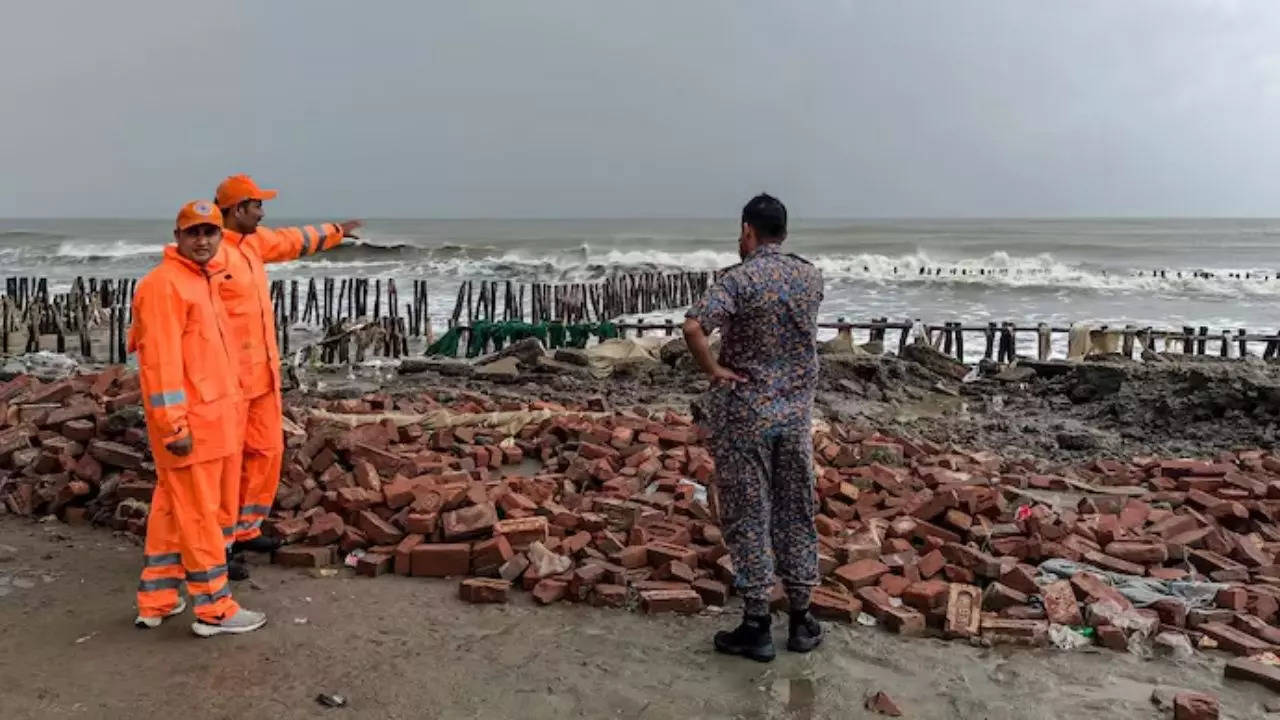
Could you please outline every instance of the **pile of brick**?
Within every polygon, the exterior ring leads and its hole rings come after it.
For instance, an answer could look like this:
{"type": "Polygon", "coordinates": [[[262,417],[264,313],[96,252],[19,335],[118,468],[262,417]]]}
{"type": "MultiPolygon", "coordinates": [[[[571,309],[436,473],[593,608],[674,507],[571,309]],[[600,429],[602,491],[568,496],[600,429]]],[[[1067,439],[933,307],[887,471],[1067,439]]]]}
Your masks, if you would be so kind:
{"type": "MultiPolygon", "coordinates": [[[[1178,632],[1194,643],[1248,655],[1280,645],[1280,567],[1275,563],[1280,544],[1280,458],[1258,451],[1225,452],[1211,461],[1144,458],[1051,468],[1034,460],[1007,461],[991,451],[969,452],[836,426],[815,433],[822,584],[814,594],[814,611],[822,617],[851,623],[864,612],[894,632],[1034,645],[1046,643],[1051,625],[1093,626],[1100,645],[1124,650],[1133,632],[1178,632]],[[1172,597],[1138,609],[1099,574],[1084,571],[1064,580],[1038,574],[1036,564],[1055,557],[1113,572],[1163,580],[1200,580],[1221,583],[1212,607],[1192,608],[1172,597]],[[1072,493],[1083,498],[1065,508],[1060,501],[1072,493]]],[[[324,404],[326,411],[369,420],[352,429],[291,402],[284,478],[266,529],[289,543],[274,558],[283,565],[320,568],[346,559],[359,574],[460,578],[459,596],[470,602],[506,602],[514,587],[529,591],[538,603],[572,602],[686,614],[729,602],[734,569],[717,522],[713,460],[689,417],[641,408],[591,415],[540,403],[500,403],[466,393],[448,398],[449,410],[472,413],[528,409],[566,411],[526,425],[512,436],[475,426],[432,430],[397,424],[386,415],[440,408],[436,397],[376,395],[324,404]]],[[[136,379],[115,370],[48,385],[21,377],[0,386],[5,425],[0,430],[0,500],[10,513],[98,523],[142,534],[154,478],[146,453],[136,379]]],[[[779,587],[775,606],[787,602],[779,587]]]]}

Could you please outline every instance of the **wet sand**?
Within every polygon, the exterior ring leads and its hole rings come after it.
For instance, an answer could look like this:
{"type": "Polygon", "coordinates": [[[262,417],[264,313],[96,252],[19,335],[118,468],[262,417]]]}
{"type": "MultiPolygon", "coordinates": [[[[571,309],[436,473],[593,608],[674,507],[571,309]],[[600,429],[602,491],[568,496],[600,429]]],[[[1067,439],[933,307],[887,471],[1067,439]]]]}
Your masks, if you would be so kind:
{"type": "Polygon", "coordinates": [[[1105,651],[989,649],[931,639],[906,639],[872,627],[828,625],[828,641],[807,656],[784,652],[770,665],[715,655],[709,648],[709,634],[736,621],[737,609],[680,618],[570,605],[537,608],[522,594],[509,606],[470,606],[458,601],[454,581],[402,578],[314,577],[297,570],[257,566],[253,582],[235,584],[237,600],[268,613],[272,621],[264,631],[240,637],[199,640],[189,634],[190,613],[150,632],[131,626],[139,550],[131,540],[108,532],[0,517],[0,609],[0,707],[6,720],[229,718],[415,718],[873,718],[862,706],[866,693],[882,689],[898,701],[907,719],[1049,720],[1059,718],[1163,718],[1149,699],[1155,685],[1171,685],[1217,694],[1227,718],[1261,717],[1267,690],[1222,678],[1223,653],[1200,653],[1186,665],[1105,651]],[[321,692],[348,695],[347,709],[324,709],[314,699],[321,692]]]}

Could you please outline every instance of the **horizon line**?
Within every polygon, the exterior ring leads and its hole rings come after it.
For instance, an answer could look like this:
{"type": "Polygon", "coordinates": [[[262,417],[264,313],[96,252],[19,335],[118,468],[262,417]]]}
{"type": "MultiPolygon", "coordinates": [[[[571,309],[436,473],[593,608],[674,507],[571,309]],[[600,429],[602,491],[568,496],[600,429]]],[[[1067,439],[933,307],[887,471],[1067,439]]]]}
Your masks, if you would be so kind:
{"type": "MultiPolygon", "coordinates": [[[[1095,215],[992,215],[988,216],[968,215],[948,216],[940,215],[900,216],[811,216],[790,218],[791,223],[802,224],[808,222],[923,222],[946,221],[980,222],[985,221],[1067,221],[1086,222],[1090,221],[1235,220],[1280,220],[1280,214],[1274,215],[1095,215]]],[[[311,218],[322,215],[326,218],[350,218],[364,221],[507,222],[614,221],[681,221],[736,222],[736,216],[686,216],[668,215],[634,216],[621,215],[615,216],[594,215],[572,216],[456,216],[408,216],[392,215],[382,216],[334,213],[310,213],[302,215],[278,215],[280,219],[294,220],[311,218]]],[[[169,221],[171,216],[131,216],[58,215],[54,216],[0,216],[0,222],[33,220],[132,221],[169,221]]]]}

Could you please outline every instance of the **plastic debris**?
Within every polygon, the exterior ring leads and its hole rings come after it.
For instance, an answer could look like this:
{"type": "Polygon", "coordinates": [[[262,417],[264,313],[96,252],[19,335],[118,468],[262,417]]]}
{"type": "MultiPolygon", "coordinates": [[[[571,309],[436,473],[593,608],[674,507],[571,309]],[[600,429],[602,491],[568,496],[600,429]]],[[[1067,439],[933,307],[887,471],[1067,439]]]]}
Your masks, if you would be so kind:
{"type": "Polygon", "coordinates": [[[1060,650],[1075,650],[1092,645],[1091,639],[1083,634],[1075,631],[1071,627],[1052,623],[1049,628],[1049,638],[1053,645],[1060,650]]]}
{"type": "Polygon", "coordinates": [[[1173,632],[1161,632],[1154,637],[1153,646],[1158,653],[1166,655],[1178,662],[1188,660],[1194,656],[1194,650],[1188,638],[1181,633],[1173,632]]]}
{"type": "Polygon", "coordinates": [[[317,695],[316,700],[319,704],[332,708],[338,708],[346,706],[348,702],[347,696],[339,694],[321,693],[317,695]]]}

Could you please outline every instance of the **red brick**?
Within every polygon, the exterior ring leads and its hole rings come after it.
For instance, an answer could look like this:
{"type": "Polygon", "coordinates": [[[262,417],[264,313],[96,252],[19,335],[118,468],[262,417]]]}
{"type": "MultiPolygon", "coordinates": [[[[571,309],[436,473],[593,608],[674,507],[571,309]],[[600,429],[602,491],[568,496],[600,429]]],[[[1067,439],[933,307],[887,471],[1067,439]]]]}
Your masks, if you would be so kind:
{"type": "Polygon", "coordinates": [[[333,547],[329,546],[321,547],[314,547],[294,545],[289,545],[281,548],[275,552],[274,559],[278,564],[288,567],[325,567],[333,564],[335,560],[333,547]]]}
{"type": "Polygon", "coordinates": [[[592,591],[591,598],[591,605],[599,607],[605,607],[622,608],[626,606],[627,598],[627,588],[621,585],[604,583],[595,586],[592,591]]]}
{"type": "Polygon", "coordinates": [[[1212,622],[1200,625],[1197,629],[1207,636],[1217,641],[1220,648],[1238,655],[1251,655],[1271,649],[1271,645],[1250,635],[1221,623],[1212,622]]]}
{"type": "Polygon", "coordinates": [[[536,601],[540,604],[547,605],[559,601],[564,598],[567,592],[568,583],[562,581],[551,579],[542,579],[536,584],[531,592],[536,601]]]}
{"type": "Polygon", "coordinates": [[[705,605],[722,607],[727,604],[729,593],[728,588],[724,583],[708,578],[693,580],[692,586],[702,599],[705,605]]]}
{"type": "Polygon", "coordinates": [[[1271,690],[1276,693],[1280,693],[1280,667],[1272,666],[1256,661],[1243,658],[1236,658],[1227,663],[1224,670],[1225,677],[1240,680],[1256,683],[1271,690]]]}
{"type": "Polygon", "coordinates": [[[1244,611],[1247,605],[1248,594],[1246,589],[1242,587],[1236,586],[1219,590],[1216,596],[1216,606],[1235,611],[1244,611]]]}
{"type": "Polygon", "coordinates": [[[983,615],[981,621],[981,632],[983,640],[992,644],[1010,644],[1036,647],[1047,644],[1048,638],[1048,623],[1044,621],[1008,619],[987,615],[983,615]]]}
{"type": "Polygon", "coordinates": [[[976,576],[971,570],[952,564],[946,564],[943,569],[945,578],[952,583],[971,584],[976,581],[976,576]]]}
{"type": "Polygon", "coordinates": [[[611,561],[627,569],[632,569],[644,567],[649,563],[649,554],[646,546],[631,546],[625,547],[617,553],[610,556],[611,561]]]}
{"type": "Polygon", "coordinates": [[[370,510],[365,510],[358,513],[356,526],[365,534],[374,545],[396,545],[405,534],[370,510]]]}
{"type": "Polygon", "coordinates": [[[990,611],[998,611],[1014,605],[1025,605],[1028,601],[1027,595],[1006,586],[998,582],[993,582],[983,592],[983,609],[990,611]]]}
{"type": "Polygon", "coordinates": [[[892,597],[900,597],[905,590],[912,582],[904,576],[887,573],[880,576],[877,583],[886,593],[892,597]]]}
{"type": "Polygon", "coordinates": [[[685,614],[692,614],[700,612],[703,608],[703,602],[701,597],[693,588],[677,590],[647,590],[640,593],[641,606],[644,612],[651,614],[670,612],[685,614]]]}
{"type": "Polygon", "coordinates": [[[507,603],[510,583],[504,580],[489,578],[468,578],[461,582],[459,588],[459,596],[463,601],[471,603],[507,603]]]}
{"type": "Polygon", "coordinates": [[[572,571],[567,590],[567,595],[570,600],[576,602],[582,602],[588,600],[594,586],[606,580],[608,570],[602,564],[587,564],[572,571]]]}
{"type": "Polygon", "coordinates": [[[659,541],[649,543],[645,546],[648,564],[654,567],[659,567],[667,562],[678,561],[694,567],[697,563],[697,555],[695,551],[689,548],[659,541]]]}
{"type": "Polygon", "coordinates": [[[898,717],[902,716],[902,711],[896,702],[887,694],[881,691],[877,691],[868,695],[864,702],[864,707],[869,711],[882,715],[890,717],[898,717]]]}
{"type": "Polygon", "coordinates": [[[1049,622],[1060,625],[1079,626],[1084,624],[1077,600],[1070,583],[1065,580],[1059,580],[1042,588],[1042,593],[1045,610],[1049,622]]]}
{"type": "Polygon", "coordinates": [[[862,601],[830,587],[820,586],[813,589],[811,600],[811,611],[815,617],[848,623],[852,623],[860,612],[862,607],[862,601]]]}
{"type": "Polygon", "coordinates": [[[426,536],[434,535],[439,523],[439,513],[410,513],[404,517],[404,527],[406,532],[414,534],[420,534],[426,536]]]}
{"type": "Polygon", "coordinates": [[[499,576],[508,581],[513,582],[521,578],[530,565],[529,559],[522,553],[513,556],[498,569],[499,576]]]}
{"type": "Polygon", "coordinates": [[[356,574],[371,577],[377,577],[390,571],[392,562],[392,556],[382,553],[368,552],[358,558],[356,566],[356,574]]]}
{"type": "Polygon", "coordinates": [[[941,609],[945,607],[949,593],[949,584],[940,580],[926,580],[910,584],[901,595],[904,604],[920,612],[927,614],[941,609]]]}
{"type": "Polygon", "coordinates": [[[878,560],[874,559],[863,559],[837,568],[834,572],[835,579],[852,591],[876,583],[880,576],[889,572],[889,568],[878,560]]]}
{"type": "Polygon", "coordinates": [[[471,557],[471,546],[466,543],[450,543],[448,544],[421,544],[411,550],[410,557],[411,566],[410,574],[417,577],[438,577],[465,576],[469,573],[471,557]]]}
{"type": "MultiPolygon", "coordinates": [[[[145,459],[143,452],[126,445],[112,441],[94,440],[89,443],[87,450],[92,456],[104,465],[126,469],[140,469],[145,459]]],[[[0,450],[6,449],[9,443],[0,443],[0,450]]],[[[28,445],[22,445],[18,447],[25,447],[28,445]]],[[[17,428],[17,432],[23,429],[17,428]]],[[[5,434],[0,434],[1,438],[5,434]]]]}
{"type": "Polygon", "coordinates": [[[1109,649],[1120,652],[1125,652],[1128,648],[1128,643],[1127,638],[1123,630],[1111,625],[1099,625],[1095,630],[1096,637],[1098,644],[1109,649]]]}
{"type": "Polygon", "coordinates": [[[954,583],[949,586],[946,614],[945,635],[951,638],[969,638],[978,635],[981,622],[981,592],[976,586],[954,583]]]}
{"type": "Polygon", "coordinates": [[[342,535],[345,528],[345,524],[340,516],[334,513],[324,513],[314,517],[307,534],[306,541],[313,545],[326,545],[338,542],[342,535]]]}
{"type": "Polygon", "coordinates": [[[499,569],[515,555],[507,539],[501,535],[496,537],[477,542],[471,547],[471,573],[478,576],[489,577],[495,577],[499,575],[499,569]]]}
{"type": "Polygon", "coordinates": [[[1235,616],[1235,628],[1261,641],[1274,646],[1280,646],[1280,629],[1269,624],[1260,618],[1249,614],[1242,613],[1235,616]]]}
{"type": "Polygon", "coordinates": [[[393,564],[394,572],[399,575],[407,576],[411,574],[411,554],[413,549],[423,543],[424,537],[418,534],[412,534],[407,536],[397,544],[393,556],[393,564]]]}
{"type": "Polygon", "coordinates": [[[460,540],[484,536],[490,534],[498,520],[495,506],[488,501],[482,504],[474,505],[442,513],[441,522],[443,533],[446,540],[460,540]]]}
{"type": "Polygon", "coordinates": [[[285,543],[291,543],[299,541],[305,537],[309,529],[309,524],[305,518],[292,518],[280,520],[272,525],[272,534],[276,537],[281,539],[285,543]]]}
{"type": "Polygon", "coordinates": [[[1145,574],[1145,566],[1123,560],[1100,552],[1091,551],[1084,554],[1084,561],[1103,569],[1118,573],[1141,576],[1145,574]]]}
{"type": "Polygon", "coordinates": [[[1174,713],[1173,720],[1219,720],[1219,704],[1217,698],[1205,694],[1190,692],[1183,692],[1174,696],[1173,701],[1174,713]]]}
{"type": "Polygon", "coordinates": [[[1117,541],[1107,545],[1105,550],[1107,555],[1132,563],[1143,565],[1159,565],[1168,560],[1168,551],[1164,543],[1152,543],[1117,541]]]}
{"type": "Polygon", "coordinates": [[[657,568],[653,576],[656,580],[669,580],[687,583],[692,583],[695,578],[694,571],[686,564],[680,561],[670,561],[657,568]]]}
{"type": "Polygon", "coordinates": [[[63,436],[78,443],[87,443],[95,437],[96,433],[96,425],[92,420],[86,419],[76,419],[64,423],[61,430],[63,436]]]}
{"type": "Polygon", "coordinates": [[[932,577],[940,572],[945,564],[945,559],[939,550],[933,550],[921,557],[917,564],[918,569],[921,577],[927,579],[932,577]]]}
{"type": "Polygon", "coordinates": [[[494,535],[504,535],[515,551],[520,552],[527,550],[529,545],[536,541],[545,543],[548,537],[548,525],[546,517],[538,516],[525,518],[501,520],[495,523],[492,528],[494,535]]]}
{"type": "Polygon", "coordinates": [[[1119,605],[1123,609],[1132,609],[1132,603],[1118,591],[1094,574],[1086,572],[1079,572],[1072,577],[1070,582],[1076,594],[1077,598],[1090,603],[1102,600],[1111,600],[1119,605]]]}

